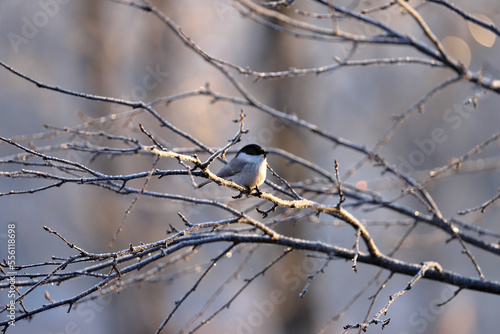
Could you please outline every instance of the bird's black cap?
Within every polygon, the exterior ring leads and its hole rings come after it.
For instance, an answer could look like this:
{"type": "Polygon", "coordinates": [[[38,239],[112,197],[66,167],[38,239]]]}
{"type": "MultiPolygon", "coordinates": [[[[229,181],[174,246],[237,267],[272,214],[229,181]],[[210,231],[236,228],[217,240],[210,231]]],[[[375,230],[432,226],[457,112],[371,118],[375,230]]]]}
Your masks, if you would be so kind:
{"type": "Polygon", "coordinates": [[[255,144],[250,144],[243,147],[243,148],[239,150],[238,154],[242,152],[247,154],[250,155],[263,155],[265,156],[267,154],[259,145],[255,144]]]}

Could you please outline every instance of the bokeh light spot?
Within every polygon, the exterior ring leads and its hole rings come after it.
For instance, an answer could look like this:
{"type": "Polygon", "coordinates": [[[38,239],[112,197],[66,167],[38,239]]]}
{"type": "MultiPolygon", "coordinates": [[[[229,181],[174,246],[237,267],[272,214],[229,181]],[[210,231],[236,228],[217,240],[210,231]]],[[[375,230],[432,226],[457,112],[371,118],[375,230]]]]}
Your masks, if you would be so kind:
{"type": "MultiPolygon", "coordinates": [[[[487,47],[491,47],[494,45],[496,38],[495,34],[488,30],[482,27],[471,22],[468,22],[468,26],[471,33],[475,40],[482,45],[487,47]]],[[[484,15],[475,13],[473,16],[487,23],[492,24],[492,20],[488,17],[484,15]]]]}
{"type": "Polygon", "coordinates": [[[453,36],[446,36],[442,41],[443,46],[450,56],[458,60],[466,67],[470,66],[471,58],[471,52],[469,47],[465,41],[460,38],[453,36]]]}
{"type": "Polygon", "coordinates": [[[367,182],[362,180],[356,183],[356,189],[360,191],[366,191],[367,189],[367,182]]]}

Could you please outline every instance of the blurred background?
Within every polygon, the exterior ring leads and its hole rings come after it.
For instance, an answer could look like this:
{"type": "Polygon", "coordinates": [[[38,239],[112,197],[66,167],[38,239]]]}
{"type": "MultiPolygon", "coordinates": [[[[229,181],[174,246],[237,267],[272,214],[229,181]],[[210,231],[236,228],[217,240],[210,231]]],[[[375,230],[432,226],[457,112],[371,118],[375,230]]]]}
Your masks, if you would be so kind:
{"type": "MultiPolygon", "coordinates": [[[[143,102],[195,90],[208,84],[211,89],[224,95],[239,96],[224,76],[188,48],[154,16],[137,9],[109,1],[49,0],[3,0],[0,4],[0,60],[37,81],[75,91],[143,102]]],[[[420,65],[345,67],[330,73],[262,81],[234,74],[259,101],[283,112],[293,114],[341,138],[371,149],[393,123],[393,116],[401,114],[432,88],[453,75],[450,70],[420,65]]],[[[290,256],[255,282],[200,333],[314,333],[339,312],[379,269],[361,264],[355,274],[349,262],[334,260],[313,282],[304,298],[298,297],[309,276],[319,270],[325,261],[298,253],[290,256]]],[[[239,14],[230,0],[181,0],[154,3],[202,49],[212,56],[260,72],[326,66],[347,55],[351,45],[298,38],[268,29],[239,14]]],[[[67,184],[62,187],[29,195],[0,197],[1,224],[17,223],[18,263],[44,262],[54,255],[67,256],[74,252],[41,227],[47,225],[87,251],[104,253],[134,196],[120,196],[100,188],[67,184]]],[[[463,81],[443,90],[403,124],[380,153],[388,162],[419,181],[435,168],[447,164],[498,132],[500,121],[498,95],[488,94],[480,100],[476,109],[463,103],[481,90],[463,81]]],[[[50,311],[8,329],[8,333],[25,333],[36,327],[38,333],[153,333],[178,300],[193,285],[200,267],[223,248],[212,244],[181,267],[188,272],[183,280],[170,279],[175,272],[167,272],[163,278],[79,306],[68,314],[66,307],[50,311]]],[[[189,142],[167,129],[159,127],[156,121],[141,113],[113,122],[99,122],[100,118],[130,110],[125,107],[91,101],[39,88],[2,68],[0,72],[0,135],[9,138],[51,132],[43,126],[76,127],[88,121],[88,129],[136,137],[148,145],[147,138],[136,130],[141,122],[169,147],[191,147],[189,142]]],[[[390,308],[390,333],[493,333],[498,329],[499,296],[465,291],[443,308],[435,305],[451,297],[456,288],[423,280],[390,308]]],[[[255,109],[244,107],[249,132],[240,144],[254,142],[264,147],[284,149],[333,172],[333,160],[339,160],[341,176],[363,157],[301,129],[285,124],[255,109]]],[[[474,71],[499,79],[500,73],[498,37],[441,7],[427,3],[418,9],[452,56],[474,71]]],[[[464,171],[430,184],[428,189],[446,218],[455,217],[458,211],[479,205],[496,195],[500,186],[498,175],[499,146],[496,142],[471,160],[464,171]]],[[[198,96],[159,105],[155,109],[169,122],[211,147],[223,147],[238,129],[234,122],[242,106],[198,96]]],[[[169,224],[183,227],[176,213],[180,211],[193,222],[204,221],[221,213],[157,199],[141,198],[132,211],[112,250],[165,238],[169,224]]],[[[471,276],[478,275],[457,242],[446,243],[447,235],[421,223],[396,256],[409,262],[438,261],[447,269],[471,276]]],[[[249,248],[241,248],[206,280],[166,327],[165,333],[178,333],[242,260],[247,258],[249,248]]],[[[304,220],[283,228],[280,232],[351,248],[355,239],[353,229],[324,218],[324,225],[304,220]]],[[[63,151],[53,154],[85,164],[107,174],[122,174],[151,170],[152,157],[115,158],[63,151]]],[[[353,214],[366,221],[381,251],[389,252],[406,229],[374,223],[402,219],[384,210],[369,211],[353,209],[353,214]]],[[[401,185],[380,174],[380,169],[367,164],[344,182],[384,193],[389,198],[399,193],[401,185]]],[[[386,272],[325,333],[340,333],[344,325],[361,321],[367,314],[369,299],[387,276],[386,272]]],[[[421,56],[414,50],[402,46],[360,45],[352,59],[421,56]]],[[[496,1],[456,1],[456,6],[494,25],[500,22],[500,9],[496,1]]],[[[414,20],[396,8],[371,14],[375,19],[422,39],[414,20]]],[[[264,246],[255,249],[239,279],[252,277],[283,250],[264,246]]],[[[199,196],[188,177],[163,179],[151,184],[151,190],[199,196]]],[[[498,232],[499,209],[496,204],[482,213],[460,217],[465,221],[498,232]]],[[[488,279],[500,281],[499,259],[469,246],[488,279]]],[[[286,165],[284,160],[271,155],[268,163],[291,183],[308,178],[302,168],[286,165]]],[[[397,274],[388,284],[371,313],[370,319],[387,301],[388,296],[404,288],[410,279],[397,274]]],[[[330,28],[332,22],[300,17],[294,10],[326,12],[316,3],[297,1],[292,7],[279,11],[330,28]]],[[[38,180],[0,178],[0,193],[44,185],[38,180]]],[[[79,283],[45,287],[53,300],[67,298],[86,288],[79,283]]],[[[334,2],[355,10],[380,6],[384,1],[345,1],[334,2]]],[[[30,141],[37,147],[51,146],[72,139],[46,136],[30,141]]],[[[47,303],[41,289],[24,302],[28,307],[47,303]]],[[[212,185],[200,194],[206,197],[232,195],[212,185]]],[[[220,295],[219,307],[236,292],[237,287],[229,287],[220,295]]],[[[4,144],[0,146],[1,157],[20,152],[4,144]]],[[[421,211],[425,209],[409,197],[400,202],[421,211]]],[[[358,33],[371,33],[346,22],[343,27],[358,33]]],[[[158,168],[178,168],[177,162],[164,160],[158,168]]],[[[370,326],[369,333],[381,332],[380,326],[370,326]]],[[[1,230],[1,245],[5,245],[6,232],[1,230]]],[[[1,166],[5,172],[19,167],[1,166]]],[[[335,205],[336,197],[324,201],[335,205]]],[[[140,188],[143,180],[131,184],[140,188]]]]}

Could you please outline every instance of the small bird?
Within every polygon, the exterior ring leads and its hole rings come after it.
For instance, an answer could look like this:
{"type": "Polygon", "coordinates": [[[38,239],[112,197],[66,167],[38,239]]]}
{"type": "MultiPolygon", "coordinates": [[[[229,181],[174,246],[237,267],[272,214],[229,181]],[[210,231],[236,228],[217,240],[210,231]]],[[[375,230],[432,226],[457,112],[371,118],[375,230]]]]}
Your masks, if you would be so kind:
{"type": "MultiPolygon", "coordinates": [[[[216,175],[219,177],[232,181],[251,190],[254,188],[259,192],[258,186],[262,185],[266,179],[267,165],[266,153],[259,145],[253,144],[249,144],[240,149],[234,158],[229,161],[216,175]]],[[[200,188],[211,182],[213,182],[210,179],[199,184],[196,188],[200,188]]]]}

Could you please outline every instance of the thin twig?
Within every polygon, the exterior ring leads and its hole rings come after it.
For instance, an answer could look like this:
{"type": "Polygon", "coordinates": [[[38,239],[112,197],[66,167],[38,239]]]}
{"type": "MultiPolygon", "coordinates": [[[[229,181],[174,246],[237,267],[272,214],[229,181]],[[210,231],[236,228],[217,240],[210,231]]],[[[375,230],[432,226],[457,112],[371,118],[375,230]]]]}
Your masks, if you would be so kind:
{"type": "Polygon", "coordinates": [[[249,285],[255,280],[259,277],[264,275],[271,267],[277,263],[294,249],[286,248],[284,252],[269,263],[260,271],[251,277],[247,279],[245,279],[245,283],[243,285],[227,302],[211,315],[201,322],[192,330],[188,333],[193,333],[203,326],[209,322],[223,310],[230,307],[233,302],[247,287],[249,285]]]}
{"type": "Polygon", "coordinates": [[[402,290],[393,295],[389,296],[389,300],[385,306],[369,321],[364,323],[351,324],[344,326],[344,331],[341,333],[345,333],[353,329],[360,329],[364,331],[372,324],[381,324],[383,330],[389,323],[391,318],[388,318],[380,321],[380,317],[387,314],[389,307],[400,297],[411,289],[418,280],[424,277],[426,272],[431,268],[440,273],[442,272],[442,268],[438,263],[434,262],[425,262],[421,267],[417,274],[412,278],[406,287],[402,290]]]}
{"type": "Polygon", "coordinates": [[[465,215],[470,213],[479,211],[482,213],[484,213],[488,206],[489,206],[494,203],[499,199],[500,199],[500,191],[499,194],[490,199],[479,206],[472,208],[466,209],[458,212],[459,215],[465,215]]]}
{"type": "Polygon", "coordinates": [[[142,187],[141,192],[136,195],[125,212],[125,213],[117,229],[114,233],[112,238],[109,244],[109,247],[112,248],[112,247],[118,236],[118,235],[122,230],[133,207],[136,203],[140,197],[146,190],[147,185],[149,182],[155,170],[156,165],[160,159],[160,156],[156,156],[154,161],[153,162],[152,167],[142,187]]]}
{"type": "Polygon", "coordinates": [[[355,255],[352,260],[353,263],[352,268],[356,274],[358,272],[357,267],[357,260],[359,256],[359,245],[360,233],[359,229],[356,233],[356,239],[355,244],[353,248],[355,249],[355,255]]]}
{"type": "Polygon", "coordinates": [[[299,294],[299,297],[304,298],[304,297],[308,291],[310,286],[312,282],[320,273],[324,273],[324,271],[327,266],[332,259],[331,258],[327,258],[329,259],[326,259],[323,265],[314,273],[308,276],[307,281],[302,290],[299,294]]]}
{"type": "Polygon", "coordinates": [[[232,244],[212,260],[210,266],[203,272],[195,283],[191,287],[179,300],[175,301],[175,305],[171,312],[161,324],[156,331],[155,334],[159,334],[164,328],[174,314],[186,299],[194,292],[201,282],[216,265],[220,260],[224,257],[236,246],[232,244]]]}

